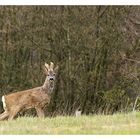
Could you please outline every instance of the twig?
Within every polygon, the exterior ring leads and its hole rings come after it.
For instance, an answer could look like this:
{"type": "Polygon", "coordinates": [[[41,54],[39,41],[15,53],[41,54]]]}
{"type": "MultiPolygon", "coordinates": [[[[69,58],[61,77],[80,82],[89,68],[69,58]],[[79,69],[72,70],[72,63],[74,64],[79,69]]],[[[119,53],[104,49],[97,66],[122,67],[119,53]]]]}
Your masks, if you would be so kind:
{"type": "Polygon", "coordinates": [[[136,105],[139,97],[137,95],[133,108],[133,113],[135,111],[136,105]]]}

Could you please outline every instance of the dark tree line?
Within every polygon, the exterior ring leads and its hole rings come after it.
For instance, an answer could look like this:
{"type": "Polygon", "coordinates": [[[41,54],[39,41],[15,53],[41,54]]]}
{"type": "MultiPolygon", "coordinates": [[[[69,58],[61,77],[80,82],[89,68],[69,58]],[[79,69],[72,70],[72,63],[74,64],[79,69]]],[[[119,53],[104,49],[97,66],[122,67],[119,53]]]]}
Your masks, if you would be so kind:
{"type": "Polygon", "coordinates": [[[55,92],[53,93],[51,104],[46,109],[46,113],[51,114],[73,114],[77,108],[81,109],[83,113],[102,113],[106,114],[113,113],[117,111],[123,111],[127,112],[132,110],[137,99],[136,109],[139,110],[139,101],[137,97],[139,96],[140,62],[140,18],[139,14],[140,10],[140,6],[1,6],[0,9],[0,95],[7,94],[11,92],[23,90],[39,86],[44,83],[45,77],[42,69],[43,63],[52,61],[60,66],[55,92]]]}

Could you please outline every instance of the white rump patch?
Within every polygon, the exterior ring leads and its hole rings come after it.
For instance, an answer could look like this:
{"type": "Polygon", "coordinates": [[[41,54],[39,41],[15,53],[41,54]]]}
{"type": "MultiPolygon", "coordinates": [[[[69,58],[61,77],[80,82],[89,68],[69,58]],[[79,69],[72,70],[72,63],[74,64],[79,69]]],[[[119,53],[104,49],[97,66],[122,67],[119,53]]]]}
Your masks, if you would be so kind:
{"type": "Polygon", "coordinates": [[[6,108],[5,97],[3,95],[2,97],[3,107],[5,111],[6,108]]]}

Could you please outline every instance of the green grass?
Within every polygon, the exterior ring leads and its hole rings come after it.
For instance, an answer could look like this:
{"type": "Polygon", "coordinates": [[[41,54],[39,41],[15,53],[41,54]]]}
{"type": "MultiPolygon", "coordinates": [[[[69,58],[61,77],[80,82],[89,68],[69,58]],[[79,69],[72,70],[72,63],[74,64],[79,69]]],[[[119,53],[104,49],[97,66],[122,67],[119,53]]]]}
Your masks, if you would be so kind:
{"type": "Polygon", "coordinates": [[[124,114],[104,115],[83,116],[77,117],[71,117],[57,116],[59,117],[41,119],[36,117],[34,118],[27,117],[17,118],[16,120],[10,121],[1,121],[0,124],[0,134],[140,134],[140,113],[138,112],[131,112],[133,113],[124,114]]]}

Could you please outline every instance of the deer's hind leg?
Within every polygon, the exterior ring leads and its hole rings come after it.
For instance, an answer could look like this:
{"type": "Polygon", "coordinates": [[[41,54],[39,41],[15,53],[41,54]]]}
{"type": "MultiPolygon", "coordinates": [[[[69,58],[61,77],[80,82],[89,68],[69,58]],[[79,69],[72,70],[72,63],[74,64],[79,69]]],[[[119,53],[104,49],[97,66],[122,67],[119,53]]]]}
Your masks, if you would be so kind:
{"type": "Polygon", "coordinates": [[[9,115],[10,114],[6,111],[5,111],[1,114],[0,115],[0,121],[3,120],[5,120],[9,115]]]}
{"type": "Polygon", "coordinates": [[[8,120],[13,120],[14,118],[20,110],[20,108],[16,107],[14,107],[10,109],[9,114],[8,120]]]}

